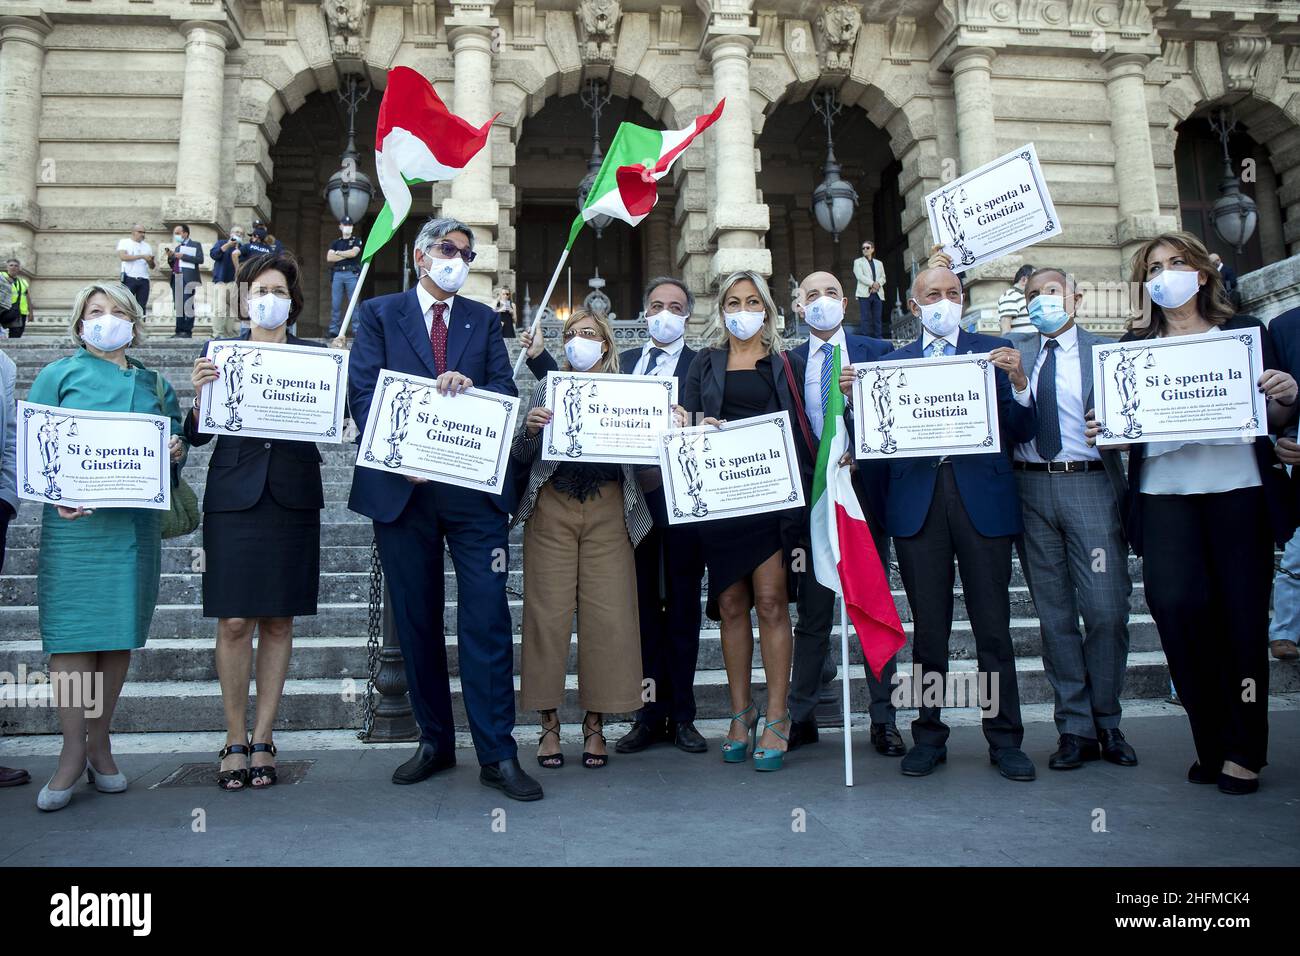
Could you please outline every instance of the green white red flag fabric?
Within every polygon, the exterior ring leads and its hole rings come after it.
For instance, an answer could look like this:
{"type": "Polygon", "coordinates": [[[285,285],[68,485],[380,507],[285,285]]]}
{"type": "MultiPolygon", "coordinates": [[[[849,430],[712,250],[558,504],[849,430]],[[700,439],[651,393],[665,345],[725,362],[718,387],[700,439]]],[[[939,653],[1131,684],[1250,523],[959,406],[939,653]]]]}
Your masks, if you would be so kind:
{"type": "Polygon", "coordinates": [[[832,386],[819,446],[812,491],[811,539],[813,568],[817,581],[844,598],[845,608],[857,634],[865,660],[878,680],[885,664],[905,643],[904,631],[880,559],[852,483],[850,467],[839,463],[850,447],[843,417],[845,399],[838,386],[842,360],[840,345],[833,352],[832,386]]]}
{"type": "Polygon", "coordinates": [[[458,175],[485,144],[495,116],[482,126],[476,127],[450,112],[424,76],[409,67],[396,67],[388,72],[387,86],[380,106],[375,140],[377,177],[386,202],[369,233],[362,255],[366,262],[391,238],[409,213],[412,203],[410,185],[451,179],[458,175]]]}
{"type": "Polygon", "coordinates": [[[574,220],[566,248],[570,250],[584,223],[600,215],[609,216],[636,226],[650,213],[658,199],[657,182],[667,174],[673,164],[695,138],[718,119],[724,108],[725,98],[709,114],[696,117],[691,126],[678,130],[654,130],[625,122],[620,124],[579,214],[574,220]]]}

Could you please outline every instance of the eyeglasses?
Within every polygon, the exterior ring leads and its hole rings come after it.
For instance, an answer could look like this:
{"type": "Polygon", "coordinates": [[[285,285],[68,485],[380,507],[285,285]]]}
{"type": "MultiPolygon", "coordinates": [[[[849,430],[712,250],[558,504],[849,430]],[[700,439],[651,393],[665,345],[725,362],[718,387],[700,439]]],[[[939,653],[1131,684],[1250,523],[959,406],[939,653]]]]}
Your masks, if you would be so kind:
{"type": "Polygon", "coordinates": [[[476,253],[467,248],[463,250],[450,241],[445,240],[433,244],[430,248],[431,252],[435,250],[440,257],[447,259],[454,258],[458,256],[464,260],[467,264],[472,263],[476,257],[476,253]]]}
{"type": "Polygon", "coordinates": [[[599,341],[603,340],[602,333],[597,329],[582,328],[584,329],[570,330],[564,333],[563,338],[566,343],[576,336],[580,336],[587,339],[599,341]]]}

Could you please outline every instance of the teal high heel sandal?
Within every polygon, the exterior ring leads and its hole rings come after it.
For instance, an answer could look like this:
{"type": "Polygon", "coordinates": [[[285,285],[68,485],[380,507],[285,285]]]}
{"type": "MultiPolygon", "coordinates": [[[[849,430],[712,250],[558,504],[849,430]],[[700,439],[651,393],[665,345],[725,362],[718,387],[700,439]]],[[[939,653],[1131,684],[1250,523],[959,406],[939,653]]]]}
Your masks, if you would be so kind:
{"type": "Polygon", "coordinates": [[[731,720],[741,722],[745,728],[748,736],[747,740],[736,741],[729,738],[725,739],[722,744],[722,751],[724,762],[733,763],[740,763],[745,761],[749,750],[756,745],[756,736],[759,717],[755,705],[752,701],[749,706],[739,713],[732,715],[731,720]],[[755,711],[752,724],[743,718],[751,711],[755,711]]]}
{"type": "MultiPolygon", "coordinates": [[[[756,749],[754,753],[754,767],[756,771],[776,771],[782,769],[785,751],[777,749],[756,749]]],[[[776,728],[778,724],[790,724],[788,715],[765,725],[765,730],[769,730],[783,741],[788,742],[788,737],[776,728]]]]}

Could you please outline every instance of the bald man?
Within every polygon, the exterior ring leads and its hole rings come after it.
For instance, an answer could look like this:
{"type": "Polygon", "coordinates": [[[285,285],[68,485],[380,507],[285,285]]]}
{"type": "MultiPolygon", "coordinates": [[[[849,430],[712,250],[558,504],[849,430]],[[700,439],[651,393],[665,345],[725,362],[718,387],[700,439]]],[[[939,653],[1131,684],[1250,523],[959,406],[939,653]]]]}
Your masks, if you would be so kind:
{"type": "Polygon", "coordinates": [[[132,225],[131,236],[118,241],[116,251],[121,264],[121,280],[132,293],[146,316],[150,289],[150,270],[156,266],[152,247],[145,240],[145,227],[139,223],[132,225]]]}
{"type": "MultiPolygon", "coordinates": [[[[1024,529],[1009,449],[1033,438],[1036,428],[1035,408],[1017,403],[1012,391],[1028,388],[1019,352],[1006,340],[960,329],[964,303],[960,281],[950,269],[940,266],[919,272],[912,286],[908,309],[921,320],[921,337],[886,356],[884,360],[932,358],[969,354],[988,354],[994,365],[1002,448],[991,453],[901,459],[889,462],[886,483],[885,524],[893,542],[913,619],[913,664],[921,673],[917,694],[934,672],[945,687],[954,603],[954,558],[960,568],[965,606],[975,642],[979,670],[997,692],[981,722],[991,759],[1005,778],[1021,781],[1034,780],[1036,768],[1021,748],[1023,736],[1010,626],[1009,596],[1012,541],[1024,529]]],[[[912,727],[914,746],[900,764],[905,776],[926,776],[946,760],[949,729],[942,721],[940,707],[921,706],[912,727]]],[[[841,388],[850,395],[853,375],[851,369],[841,376],[841,388]]]]}
{"type": "MultiPolygon", "coordinates": [[[[893,350],[892,343],[882,339],[846,333],[843,326],[847,304],[840,281],[830,272],[815,272],[806,277],[799,287],[798,310],[810,328],[810,338],[792,350],[807,361],[804,384],[804,401],[814,436],[820,439],[831,388],[838,387],[832,376],[833,347],[840,346],[842,365],[876,360],[893,350]]],[[[830,638],[835,606],[835,593],[818,583],[810,563],[800,575],[797,623],[794,630],[793,670],[788,700],[791,723],[789,749],[817,742],[819,735],[814,713],[824,686],[836,676],[836,665],[830,652],[830,638]]],[[[907,750],[897,728],[891,694],[895,665],[891,659],[878,682],[868,669],[867,678],[870,692],[871,739],[876,751],[887,756],[902,756],[907,750]]],[[[888,579],[888,537],[883,528],[885,464],[862,462],[853,482],[888,579]]]]}

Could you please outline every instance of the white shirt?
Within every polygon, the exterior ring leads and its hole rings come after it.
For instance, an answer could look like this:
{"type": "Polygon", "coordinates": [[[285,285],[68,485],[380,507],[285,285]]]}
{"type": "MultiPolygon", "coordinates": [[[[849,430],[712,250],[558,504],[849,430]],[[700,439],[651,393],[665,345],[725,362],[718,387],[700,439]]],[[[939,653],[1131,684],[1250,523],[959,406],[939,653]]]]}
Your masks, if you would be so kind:
{"type": "Polygon", "coordinates": [[[681,335],[673,342],[661,347],[654,344],[653,340],[648,340],[643,346],[642,352],[631,373],[639,375],[670,376],[674,374],[678,360],[685,345],[685,336],[681,335]],[[647,368],[650,350],[654,348],[662,348],[663,352],[656,357],[656,365],[652,368],[647,368]]]}
{"type": "MultiPolygon", "coordinates": [[[[814,334],[808,341],[808,358],[806,366],[804,387],[805,393],[804,399],[806,411],[813,434],[820,438],[824,423],[824,417],[821,401],[821,376],[823,364],[827,359],[822,350],[822,345],[841,346],[841,365],[848,364],[847,344],[842,324],[835,331],[829,340],[823,340],[814,334]]],[[[833,379],[830,384],[831,389],[839,389],[839,383],[833,379]]]]}
{"type": "MultiPolygon", "coordinates": [[[[426,336],[431,338],[431,333],[433,317],[432,306],[439,301],[420,282],[416,287],[417,295],[421,309],[426,330],[426,336]]],[[[455,296],[453,295],[445,300],[440,300],[448,307],[443,316],[444,326],[449,329],[451,315],[455,296]]]]}
{"type": "MultiPolygon", "coordinates": [[[[938,337],[923,326],[922,343],[922,357],[931,357],[929,352],[931,343],[938,337]]],[[[953,355],[957,354],[957,338],[960,330],[955,330],[943,340],[947,342],[952,346],[953,355]]],[[[945,350],[941,347],[939,351],[941,356],[945,350]]]]}
{"type": "MultiPolygon", "coordinates": [[[[1084,437],[1085,419],[1084,397],[1082,393],[1081,358],[1077,325],[1057,335],[1055,387],[1061,442],[1061,449],[1053,460],[1062,461],[1100,460],[1099,450],[1088,445],[1084,437]]],[[[1049,352],[1045,344],[1051,339],[1040,334],[1038,355],[1028,377],[1030,382],[1023,393],[1013,390],[1013,396],[1022,406],[1029,407],[1031,396],[1037,398],[1040,372],[1049,352]]],[[[1046,460],[1037,452],[1036,439],[1016,446],[1014,456],[1019,461],[1042,463],[1046,460]]]]}
{"type": "MultiPolygon", "coordinates": [[[[128,237],[120,240],[116,247],[117,251],[133,255],[153,256],[153,251],[149,243],[143,241],[137,242],[128,237]]],[[[143,259],[138,259],[127,262],[121,262],[122,273],[128,277],[143,278],[149,278],[149,267],[147,261],[143,259]]]]}

